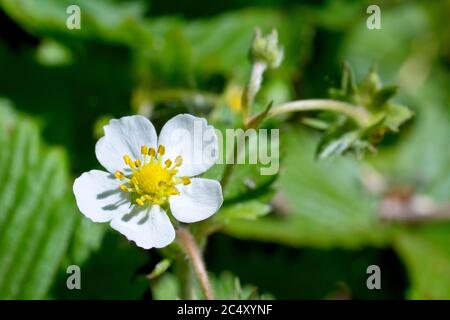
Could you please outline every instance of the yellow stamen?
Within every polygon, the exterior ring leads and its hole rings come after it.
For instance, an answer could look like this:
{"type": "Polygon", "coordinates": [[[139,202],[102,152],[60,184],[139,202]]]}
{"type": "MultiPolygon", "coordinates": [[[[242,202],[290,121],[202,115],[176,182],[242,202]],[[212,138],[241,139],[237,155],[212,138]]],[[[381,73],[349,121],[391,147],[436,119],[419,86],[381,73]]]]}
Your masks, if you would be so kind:
{"type": "Polygon", "coordinates": [[[181,156],[177,156],[175,159],[175,166],[178,167],[182,165],[183,160],[181,156]]]}
{"type": "Polygon", "coordinates": [[[162,156],[165,154],[165,149],[164,145],[159,145],[158,148],[158,154],[162,156]]]}
{"type": "Polygon", "coordinates": [[[178,167],[182,165],[183,160],[181,156],[177,156],[175,160],[167,159],[163,162],[161,158],[165,153],[165,146],[159,145],[157,151],[154,148],[143,145],[140,150],[143,155],[143,159],[132,160],[129,155],[124,155],[123,159],[126,165],[131,168],[131,172],[129,176],[125,176],[125,173],[117,170],[114,175],[117,179],[122,180],[124,179],[128,182],[119,186],[122,191],[132,193],[131,197],[136,204],[142,206],[148,204],[153,204],[162,205],[168,202],[169,197],[179,195],[180,193],[176,186],[181,184],[186,185],[192,183],[188,177],[177,177],[178,167]],[[145,160],[148,154],[150,157],[150,161],[145,160]]]}
{"type": "Polygon", "coordinates": [[[131,159],[130,159],[129,155],[124,155],[123,159],[124,159],[125,164],[128,165],[131,163],[131,159]]]}
{"type": "Polygon", "coordinates": [[[124,178],[124,174],[120,171],[116,171],[115,174],[114,174],[117,179],[122,180],[124,178]]]}

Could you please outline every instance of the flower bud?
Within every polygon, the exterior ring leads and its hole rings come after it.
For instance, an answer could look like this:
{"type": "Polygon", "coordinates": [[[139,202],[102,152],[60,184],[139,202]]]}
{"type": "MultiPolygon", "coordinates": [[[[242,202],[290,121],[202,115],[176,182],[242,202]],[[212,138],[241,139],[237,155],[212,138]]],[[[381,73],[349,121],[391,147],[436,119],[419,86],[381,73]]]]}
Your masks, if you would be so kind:
{"type": "Polygon", "coordinates": [[[261,36],[261,30],[256,28],[255,34],[250,50],[250,59],[252,63],[260,62],[265,63],[268,67],[273,69],[278,67],[283,59],[284,51],[282,47],[278,43],[278,34],[276,30],[274,30],[269,34],[265,36],[261,36]]]}

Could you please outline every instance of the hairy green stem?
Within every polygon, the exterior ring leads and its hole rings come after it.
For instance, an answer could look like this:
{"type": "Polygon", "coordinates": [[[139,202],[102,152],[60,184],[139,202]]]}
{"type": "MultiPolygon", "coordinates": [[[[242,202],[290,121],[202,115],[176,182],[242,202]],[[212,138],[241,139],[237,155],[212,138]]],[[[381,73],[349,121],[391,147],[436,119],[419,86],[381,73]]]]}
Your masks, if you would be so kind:
{"type": "MultiPolygon", "coordinates": [[[[319,111],[330,111],[344,114],[350,117],[361,126],[364,127],[370,124],[370,116],[364,108],[344,102],[327,99],[313,99],[309,100],[300,100],[289,102],[273,107],[268,113],[265,118],[269,118],[280,114],[294,112],[319,111]]],[[[231,159],[227,163],[224,170],[221,181],[222,188],[225,189],[234,170],[236,162],[231,159]]],[[[242,149],[237,147],[237,151],[232,153],[238,158],[242,149]]],[[[252,122],[258,115],[256,115],[247,121],[247,124],[252,122]]]]}
{"type": "Polygon", "coordinates": [[[245,120],[250,114],[251,116],[253,103],[257,93],[259,92],[263,78],[263,75],[267,68],[267,64],[263,62],[253,62],[250,78],[243,97],[243,107],[244,115],[245,120]]]}
{"type": "Polygon", "coordinates": [[[192,235],[188,229],[181,227],[179,227],[176,232],[178,239],[191,263],[195,273],[198,279],[204,295],[207,300],[214,300],[214,295],[211,284],[209,280],[205,266],[199,248],[196,243],[192,235]]]}
{"type": "Polygon", "coordinates": [[[274,107],[268,112],[267,118],[280,114],[285,113],[295,112],[314,111],[328,111],[340,113],[344,114],[350,117],[361,126],[367,126],[370,122],[370,116],[364,108],[357,106],[344,102],[328,99],[312,99],[310,100],[300,100],[284,103],[280,105],[274,107]]]}

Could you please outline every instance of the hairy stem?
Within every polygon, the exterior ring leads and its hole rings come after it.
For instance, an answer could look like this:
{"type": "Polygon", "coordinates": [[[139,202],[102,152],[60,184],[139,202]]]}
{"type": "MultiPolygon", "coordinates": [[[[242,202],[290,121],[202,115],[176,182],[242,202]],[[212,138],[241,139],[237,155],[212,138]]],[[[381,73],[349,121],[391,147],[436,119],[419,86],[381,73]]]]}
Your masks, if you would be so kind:
{"type": "Polygon", "coordinates": [[[364,108],[357,106],[344,102],[334,100],[326,99],[313,99],[309,100],[300,100],[289,102],[273,107],[269,112],[267,116],[268,117],[274,116],[279,114],[292,112],[311,111],[329,111],[341,113],[346,115],[350,117],[356,121],[359,125],[363,126],[367,126],[370,121],[370,116],[364,108]]]}
{"type": "MultiPolygon", "coordinates": [[[[355,120],[360,126],[364,127],[370,124],[370,116],[364,108],[344,102],[327,99],[312,99],[310,100],[300,100],[289,102],[273,107],[266,116],[266,119],[279,114],[294,112],[319,111],[330,111],[344,114],[355,120]]],[[[227,162],[222,178],[221,183],[223,190],[227,185],[229,180],[234,170],[235,162],[231,160],[227,162]]],[[[237,148],[236,153],[236,157],[239,157],[242,148],[237,148]]],[[[256,115],[247,121],[247,124],[252,122],[259,115],[256,115]]]]}
{"type": "Polygon", "coordinates": [[[193,267],[202,289],[207,300],[214,300],[214,295],[211,284],[209,280],[205,266],[199,249],[192,235],[188,229],[181,227],[176,230],[177,236],[187,255],[193,267]]]}
{"type": "Polygon", "coordinates": [[[263,78],[263,75],[267,67],[266,63],[260,62],[255,62],[252,67],[250,78],[245,92],[243,96],[243,106],[244,116],[245,120],[248,116],[251,116],[253,103],[256,95],[259,92],[263,78]]]}

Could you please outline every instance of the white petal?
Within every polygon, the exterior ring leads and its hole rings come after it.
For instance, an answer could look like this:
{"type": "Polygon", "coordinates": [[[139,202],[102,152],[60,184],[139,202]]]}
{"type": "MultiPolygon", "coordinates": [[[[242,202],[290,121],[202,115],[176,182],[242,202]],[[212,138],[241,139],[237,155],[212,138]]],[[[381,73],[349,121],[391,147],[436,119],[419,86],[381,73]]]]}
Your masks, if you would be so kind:
{"type": "Polygon", "coordinates": [[[166,149],[166,158],[173,160],[180,154],[183,158],[183,163],[180,168],[179,173],[180,176],[196,176],[208,170],[218,159],[218,149],[217,136],[213,127],[208,125],[205,119],[186,114],[181,114],[174,117],[167,122],[162,129],[159,138],[158,143],[164,145],[166,149]]]}
{"type": "Polygon", "coordinates": [[[172,196],[169,199],[171,211],[174,217],[181,222],[190,223],[203,220],[209,217],[218,211],[223,202],[222,189],[220,183],[215,180],[200,178],[193,178],[189,185],[176,186],[180,193],[180,195],[172,196]]]}
{"type": "Polygon", "coordinates": [[[141,153],[140,155],[141,146],[145,145],[149,147],[156,147],[157,141],[157,137],[155,129],[151,122],[146,117],[135,115],[137,116],[129,116],[111,120],[104,128],[105,134],[97,143],[95,152],[98,160],[102,166],[110,172],[113,173],[117,170],[129,172],[123,160],[123,156],[127,154],[134,160],[141,159],[141,153]]]}
{"type": "Polygon", "coordinates": [[[135,206],[131,212],[120,217],[114,218],[111,222],[111,227],[118,231],[127,237],[128,240],[133,241],[140,247],[147,249],[154,247],[158,248],[165,247],[173,241],[175,237],[175,231],[167,214],[162,210],[160,206],[155,205],[150,207],[135,206]]]}
{"type": "Polygon", "coordinates": [[[106,222],[112,220],[114,216],[121,215],[130,211],[130,203],[125,193],[119,189],[120,182],[114,176],[107,172],[96,170],[91,170],[93,171],[86,172],[76,179],[73,186],[73,190],[79,210],[87,217],[96,222],[106,222]]]}

